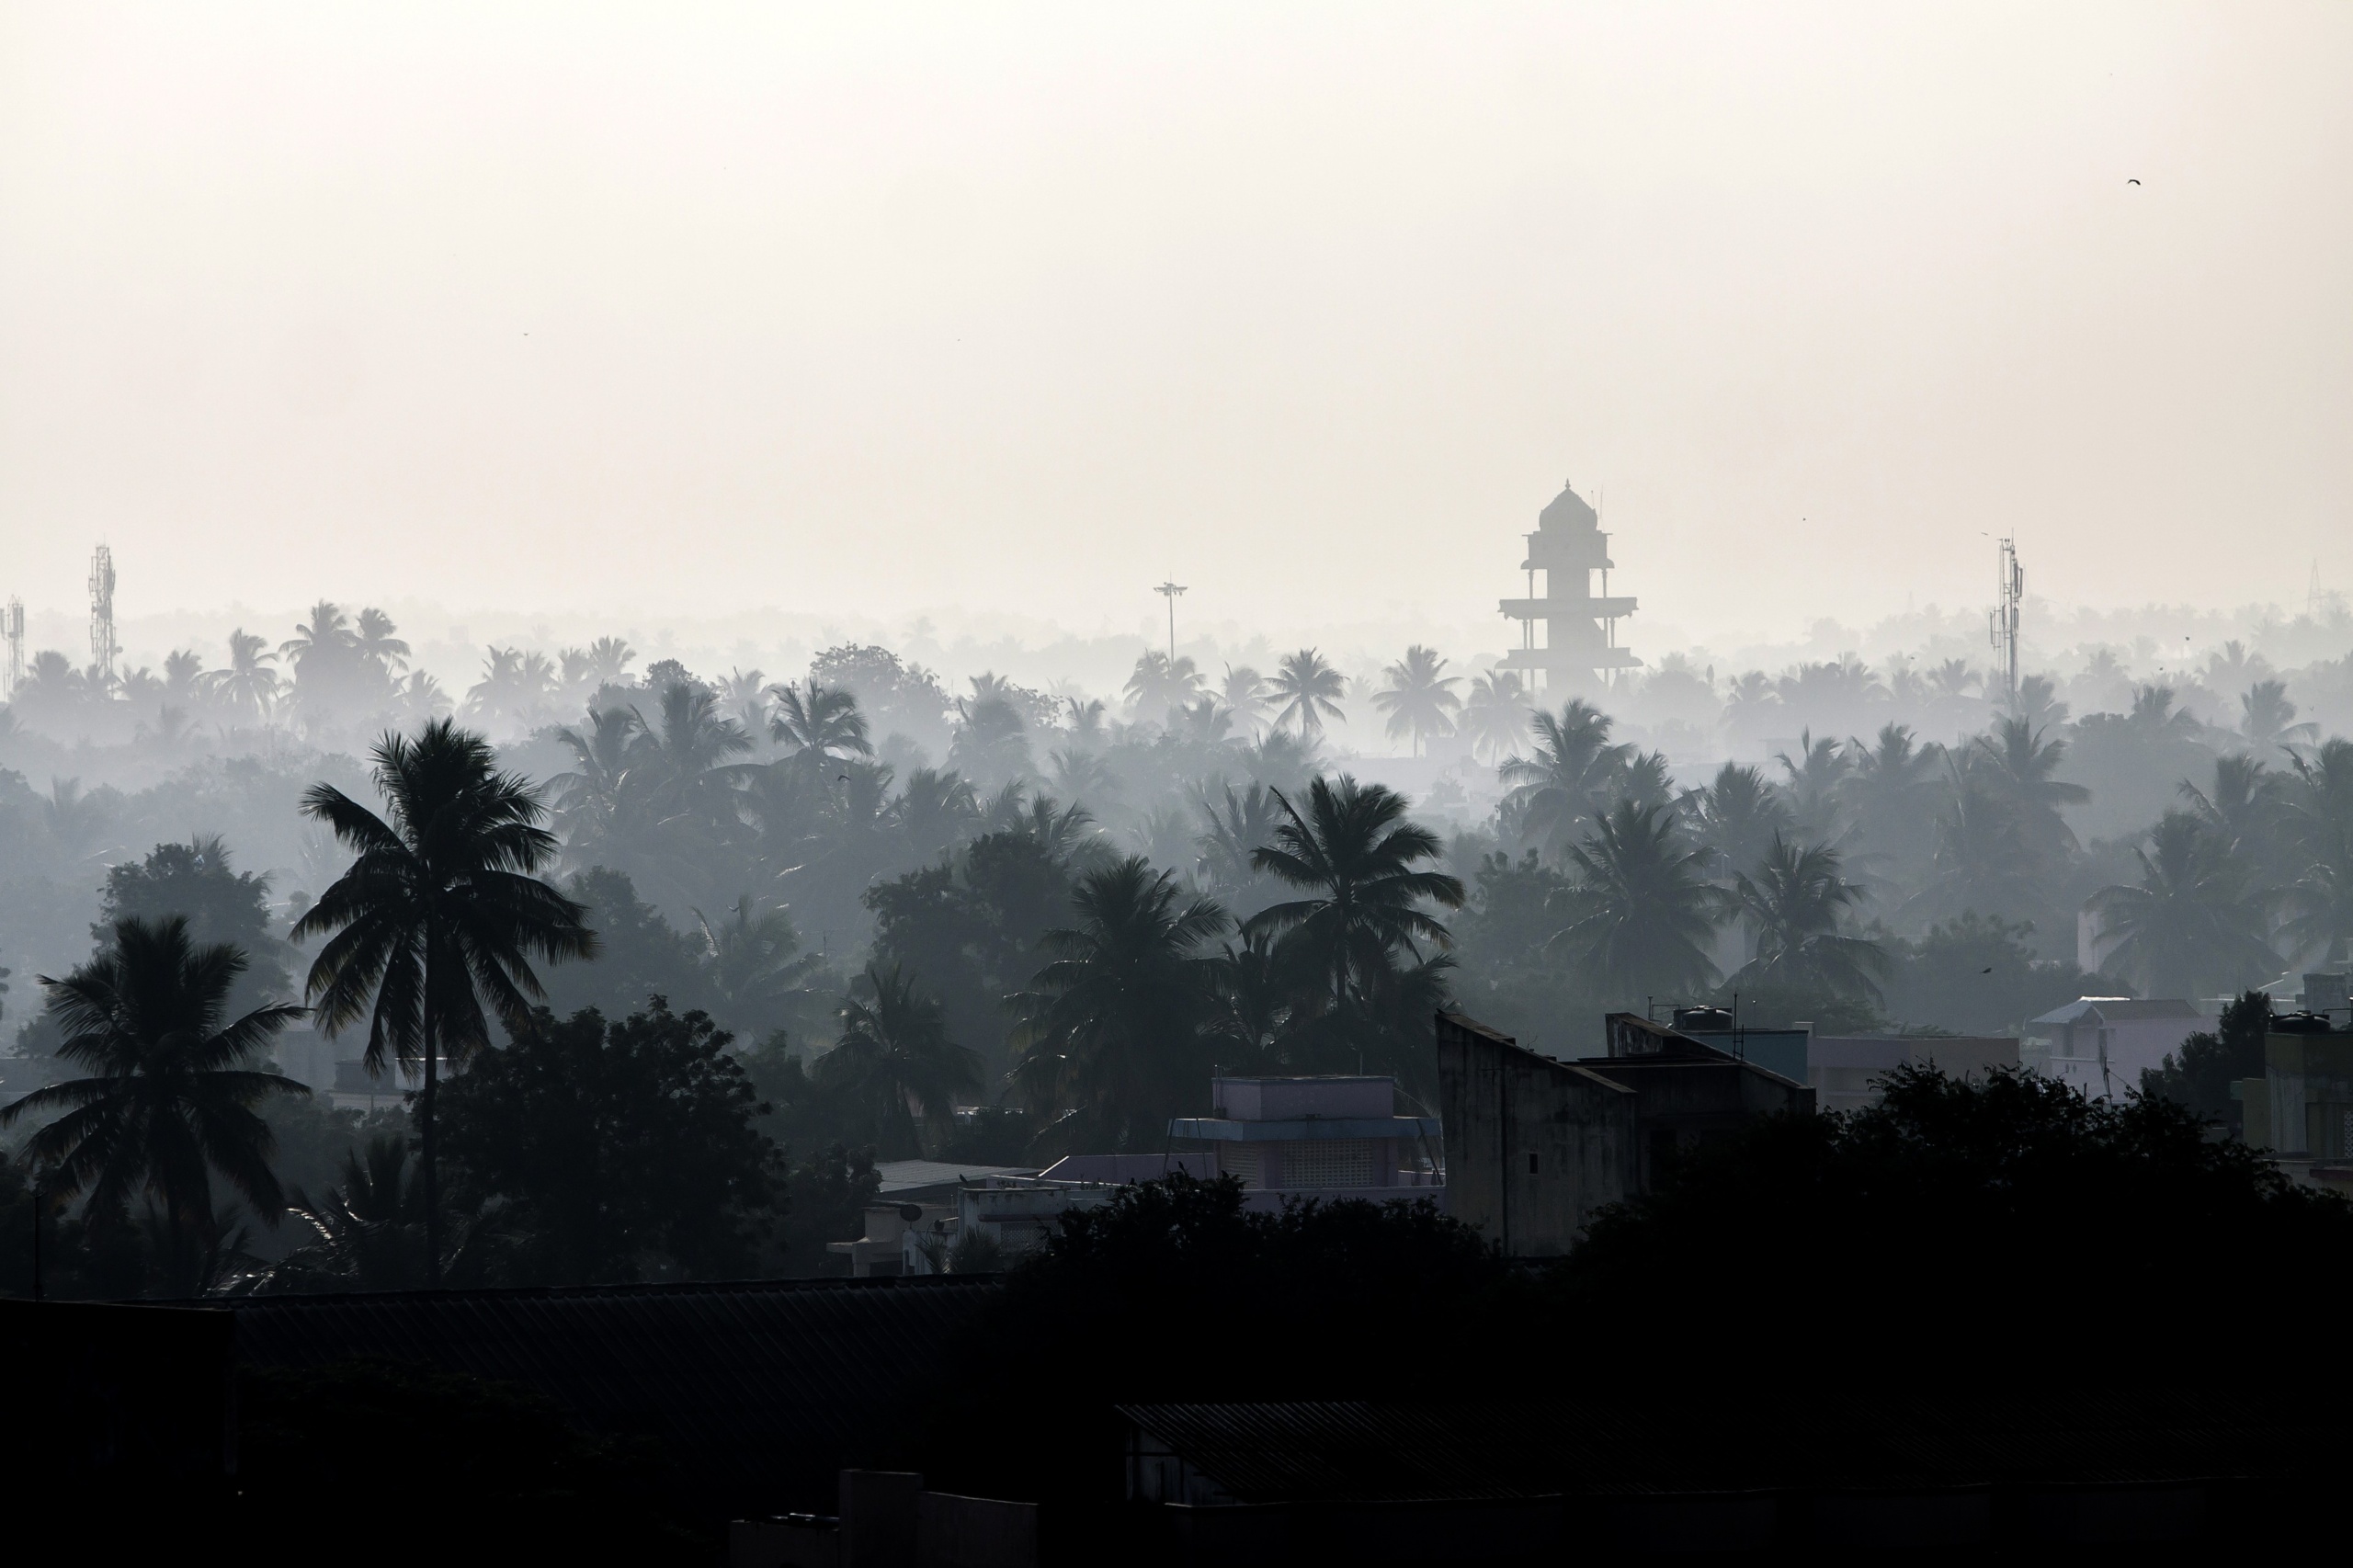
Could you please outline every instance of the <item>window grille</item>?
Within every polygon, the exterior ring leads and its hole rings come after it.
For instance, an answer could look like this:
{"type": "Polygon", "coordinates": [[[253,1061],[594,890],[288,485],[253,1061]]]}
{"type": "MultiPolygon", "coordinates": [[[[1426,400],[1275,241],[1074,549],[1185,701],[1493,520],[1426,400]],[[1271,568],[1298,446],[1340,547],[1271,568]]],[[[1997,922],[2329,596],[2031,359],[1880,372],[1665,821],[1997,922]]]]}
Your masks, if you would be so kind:
{"type": "Polygon", "coordinates": [[[1293,1188],[1361,1187],[1374,1185],[1375,1140],[1334,1140],[1287,1142],[1283,1147],[1283,1186],[1293,1188]]]}

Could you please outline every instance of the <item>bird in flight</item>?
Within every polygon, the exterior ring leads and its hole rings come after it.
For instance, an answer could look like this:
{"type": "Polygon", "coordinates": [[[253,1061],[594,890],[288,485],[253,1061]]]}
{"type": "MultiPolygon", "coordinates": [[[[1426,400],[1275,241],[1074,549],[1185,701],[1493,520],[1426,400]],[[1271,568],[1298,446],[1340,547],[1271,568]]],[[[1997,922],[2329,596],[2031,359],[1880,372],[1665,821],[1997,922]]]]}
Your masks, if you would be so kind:
{"type": "Polygon", "coordinates": [[[2143,182],[2137,178],[2128,178],[2128,183],[2136,186],[2140,186],[2143,182]]]}

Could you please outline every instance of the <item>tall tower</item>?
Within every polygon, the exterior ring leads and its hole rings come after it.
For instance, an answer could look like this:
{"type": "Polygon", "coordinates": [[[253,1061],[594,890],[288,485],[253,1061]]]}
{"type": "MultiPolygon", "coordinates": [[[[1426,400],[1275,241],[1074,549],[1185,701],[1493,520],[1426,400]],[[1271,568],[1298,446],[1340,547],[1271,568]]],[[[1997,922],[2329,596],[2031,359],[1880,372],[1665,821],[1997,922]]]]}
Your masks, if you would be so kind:
{"type": "Polygon", "coordinates": [[[0,642],[6,642],[5,684],[0,684],[0,698],[11,697],[24,677],[25,612],[21,598],[12,596],[4,608],[0,608],[0,642]]]}
{"type": "Polygon", "coordinates": [[[1995,656],[1996,677],[2004,682],[2004,701],[2014,708],[2018,689],[2018,645],[2023,590],[2023,571],[2018,560],[2014,538],[2003,538],[1998,544],[1997,607],[1989,615],[1989,634],[1995,656]]]}
{"type": "Polygon", "coordinates": [[[1616,642],[1616,621],[1635,612],[1637,602],[1632,597],[1608,597],[1608,535],[1600,530],[1597,512],[1564,483],[1563,491],[1540,512],[1538,530],[1526,535],[1527,555],[1520,568],[1528,574],[1528,597],[1501,600],[1502,614],[1521,623],[1522,644],[1506,654],[1503,666],[1529,672],[1531,687],[1535,672],[1544,672],[1543,687],[1566,694],[1613,679],[1616,671],[1640,666],[1643,661],[1616,642]],[[1600,573],[1600,597],[1593,593],[1595,572],[1600,573]],[[1545,577],[1541,597],[1535,576],[1540,571],[1545,577]]]}
{"type": "Polygon", "coordinates": [[[100,543],[95,551],[89,581],[91,601],[90,631],[93,674],[109,692],[114,686],[114,663],[119,653],[115,626],[113,602],[116,577],[109,547],[100,543]]]}

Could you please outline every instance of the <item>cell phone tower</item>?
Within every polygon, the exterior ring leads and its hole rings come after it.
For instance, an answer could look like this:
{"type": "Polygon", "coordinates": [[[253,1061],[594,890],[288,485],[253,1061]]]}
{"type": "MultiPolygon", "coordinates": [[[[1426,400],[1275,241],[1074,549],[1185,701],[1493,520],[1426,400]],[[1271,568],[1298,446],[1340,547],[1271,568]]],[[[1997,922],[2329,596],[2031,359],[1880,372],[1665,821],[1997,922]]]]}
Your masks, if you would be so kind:
{"type": "Polygon", "coordinates": [[[96,548],[89,581],[91,602],[90,631],[93,676],[110,692],[115,683],[115,664],[119,652],[116,632],[113,604],[116,575],[109,547],[102,543],[96,548]]]}
{"type": "Polygon", "coordinates": [[[0,640],[6,642],[5,686],[0,686],[0,695],[12,696],[24,678],[25,610],[20,597],[12,596],[4,608],[0,608],[0,640]]]}
{"type": "Polygon", "coordinates": [[[2013,537],[2005,537],[1998,541],[1998,607],[1989,613],[1989,633],[1998,676],[2004,683],[2005,701],[2014,709],[2018,690],[2018,644],[2023,591],[2023,573],[2013,537]]]}

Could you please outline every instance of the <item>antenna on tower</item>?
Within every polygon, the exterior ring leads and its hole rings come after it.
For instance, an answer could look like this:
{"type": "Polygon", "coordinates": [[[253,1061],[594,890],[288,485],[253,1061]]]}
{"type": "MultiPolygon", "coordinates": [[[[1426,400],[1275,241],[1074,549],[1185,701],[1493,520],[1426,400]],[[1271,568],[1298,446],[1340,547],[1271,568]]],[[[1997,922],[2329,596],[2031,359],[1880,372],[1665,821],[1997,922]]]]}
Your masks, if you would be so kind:
{"type": "Polygon", "coordinates": [[[25,612],[21,598],[12,596],[4,608],[0,608],[0,638],[6,644],[5,687],[0,687],[0,695],[12,696],[24,678],[25,612]]]}
{"type": "Polygon", "coordinates": [[[98,680],[103,690],[111,691],[115,682],[114,665],[119,653],[113,607],[116,575],[109,547],[102,542],[95,551],[89,581],[91,603],[90,630],[93,676],[98,680]]]}
{"type": "Polygon", "coordinates": [[[1989,613],[1989,639],[1994,650],[1997,674],[2003,679],[2006,702],[2015,709],[2018,688],[2018,644],[2023,591],[2023,570],[2019,563],[2014,537],[2004,537],[1998,543],[1997,608],[1989,613]]]}

